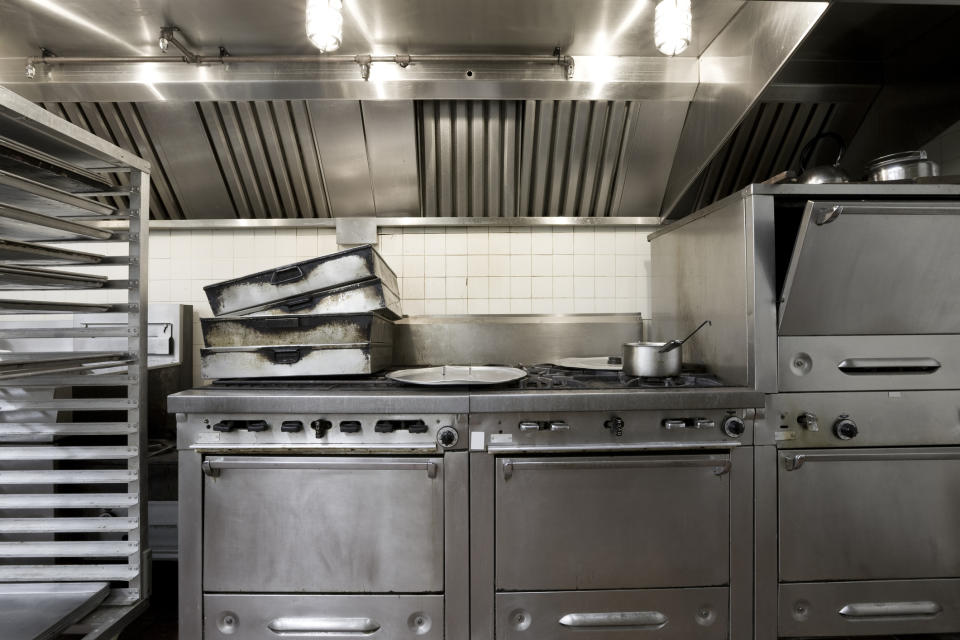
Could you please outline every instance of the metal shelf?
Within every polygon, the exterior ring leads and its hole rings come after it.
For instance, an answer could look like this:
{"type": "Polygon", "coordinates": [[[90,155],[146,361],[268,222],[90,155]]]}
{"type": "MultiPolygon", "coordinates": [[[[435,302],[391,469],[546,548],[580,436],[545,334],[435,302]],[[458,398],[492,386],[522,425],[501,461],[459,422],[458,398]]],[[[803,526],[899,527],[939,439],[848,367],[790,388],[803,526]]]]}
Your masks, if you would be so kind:
{"type": "Polygon", "coordinates": [[[15,353],[0,354],[0,399],[0,612],[16,598],[5,602],[4,583],[104,583],[110,593],[76,615],[55,622],[59,633],[68,626],[90,638],[116,635],[143,607],[150,590],[144,572],[150,553],[144,548],[147,504],[141,498],[146,480],[141,473],[146,453],[147,307],[144,289],[150,193],[149,165],[143,160],[72,125],[0,87],[0,290],[43,291],[38,300],[0,299],[0,342],[15,353]],[[119,242],[126,246],[119,256],[65,250],[35,243],[64,241],[111,242],[111,255],[119,242]],[[93,274],[35,267],[59,264],[79,265],[93,274]],[[121,189],[105,173],[125,173],[121,189]],[[114,266],[109,277],[98,275],[104,266],[114,266]],[[50,292],[84,290],[74,297],[50,292]],[[98,517],[106,509],[116,517],[98,517]]]}
{"type": "Polygon", "coordinates": [[[104,260],[102,256],[90,253],[58,248],[29,242],[24,242],[0,237],[0,264],[15,266],[19,265],[30,266],[48,266],[86,264],[97,264],[104,260]]]}
{"type": "Polygon", "coordinates": [[[0,235],[17,240],[26,241],[102,240],[110,239],[113,235],[109,230],[101,229],[69,219],[53,217],[9,206],[0,205],[0,235]]]}

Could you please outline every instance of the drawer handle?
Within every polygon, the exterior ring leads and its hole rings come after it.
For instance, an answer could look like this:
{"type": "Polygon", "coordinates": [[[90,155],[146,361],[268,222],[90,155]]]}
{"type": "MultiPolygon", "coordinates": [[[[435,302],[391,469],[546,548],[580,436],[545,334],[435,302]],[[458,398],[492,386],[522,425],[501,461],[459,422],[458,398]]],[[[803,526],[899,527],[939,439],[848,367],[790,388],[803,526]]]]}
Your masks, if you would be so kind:
{"type": "Polygon", "coordinates": [[[380,625],[374,619],[361,617],[354,618],[314,617],[284,617],[273,619],[266,627],[274,633],[281,636],[293,635],[301,637],[308,634],[326,635],[335,634],[364,636],[374,634],[380,629],[380,625]]]}
{"type": "Polygon", "coordinates": [[[838,370],[847,375],[883,375],[906,374],[932,374],[939,370],[942,366],[940,362],[932,358],[850,358],[842,360],[838,365],[838,370]]]}
{"type": "Polygon", "coordinates": [[[274,271],[271,278],[270,284],[280,284],[287,283],[299,280],[304,277],[304,273],[298,265],[274,271]]]}
{"type": "Polygon", "coordinates": [[[309,296],[288,300],[278,305],[283,311],[291,312],[309,307],[313,302],[314,298],[310,296],[309,296]]]}
{"type": "Polygon", "coordinates": [[[560,618],[559,623],[565,627],[576,628],[620,628],[627,627],[654,630],[663,628],[669,620],[663,613],[656,611],[640,611],[638,612],[572,613],[567,614],[560,618]]]}
{"type": "Polygon", "coordinates": [[[295,364],[301,360],[301,353],[299,349],[274,349],[270,351],[272,359],[275,364],[295,364]]]}
{"type": "Polygon", "coordinates": [[[502,472],[505,480],[509,480],[516,471],[525,469],[532,470],[552,470],[561,469],[584,470],[623,469],[681,468],[711,467],[714,475],[721,476],[731,471],[731,463],[729,459],[713,457],[698,457],[694,458],[629,459],[593,460],[526,460],[506,459],[502,460],[502,472]]]}
{"type": "Polygon", "coordinates": [[[938,603],[931,601],[918,601],[916,602],[889,602],[867,603],[853,603],[843,606],[838,612],[841,616],[852,619],[922,617],[926,618],[935,616],[942,612],[942,608],[938,603]]]}

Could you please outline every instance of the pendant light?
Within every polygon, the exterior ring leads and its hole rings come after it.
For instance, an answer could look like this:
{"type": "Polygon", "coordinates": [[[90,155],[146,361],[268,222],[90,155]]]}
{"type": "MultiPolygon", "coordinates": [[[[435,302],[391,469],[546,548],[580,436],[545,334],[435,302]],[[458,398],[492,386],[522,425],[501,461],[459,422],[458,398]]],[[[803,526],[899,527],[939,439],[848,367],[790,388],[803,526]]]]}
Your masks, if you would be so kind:
{"type": "Polygon", "coordinates": [[[340,47],[342,36],[342,0],[308,0],[306,8],[306,33],[311,42],[322,52],[334,51],[340,47]]]}
{"type": "Polygon", "coordinates": [[[654,25],[655,44],[660,52],[668,56],[674,56],[683,52],[690,44],[692,33],[692,17],[690,0],[661,0],[655,8],[654,25]]]}

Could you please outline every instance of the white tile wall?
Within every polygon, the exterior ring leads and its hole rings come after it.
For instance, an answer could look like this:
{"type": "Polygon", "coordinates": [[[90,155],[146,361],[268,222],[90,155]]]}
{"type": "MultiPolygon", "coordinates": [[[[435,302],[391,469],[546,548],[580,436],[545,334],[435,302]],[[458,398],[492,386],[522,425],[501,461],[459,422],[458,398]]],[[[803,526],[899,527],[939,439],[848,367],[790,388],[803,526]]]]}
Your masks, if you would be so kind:
{"type": "MultiPolygon", "coordinates": [[[[526,313],[638,312],[650,316],[650,254],[646,236],[652,230],[645,227],[601,228],[472,228],[450,227],[429,229],[381,228],[377,248],[399,277],[404,314],[415,315],[526,313]]],[[[149,296],[152,302],[175,302],[194,305],[196,349],[202,342],[198,318],[212,315],[202,289],[204,285],[338,250],[334,230],[305,228],[292,230],[162,231],[150,233],[149,296]]],[[[195,358],[195,381],[199,383],[199,356],[195,358]]]]}

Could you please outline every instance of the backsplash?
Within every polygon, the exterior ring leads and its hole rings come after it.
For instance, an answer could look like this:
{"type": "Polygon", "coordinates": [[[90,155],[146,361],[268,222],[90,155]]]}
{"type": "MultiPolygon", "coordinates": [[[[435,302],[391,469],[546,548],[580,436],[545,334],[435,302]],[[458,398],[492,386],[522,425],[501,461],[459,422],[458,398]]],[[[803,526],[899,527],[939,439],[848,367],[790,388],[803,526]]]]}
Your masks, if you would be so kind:
{"type": "MultiPolygon", "coordinates": [[[[377,249],[399,277],[404,314],[413,315],[532,313],[544,314],[638,312],[649,317],[650,303],[649,282],[650,254],[646,236],[653,229],[645,227],[596,228],[588,227],[546,227],[418,228],[380,228],[377,249]]],[[[208,284],[339,250],[333,228],[302,228],[224,231],[151,231],[149,262],[149,301],[194,304],[196,349],[202,344],[198,318],[212,315],[202,288],[208,284]]],[[[199,356],[194,356],[195,380],[199,384],[199,356]]]]}

